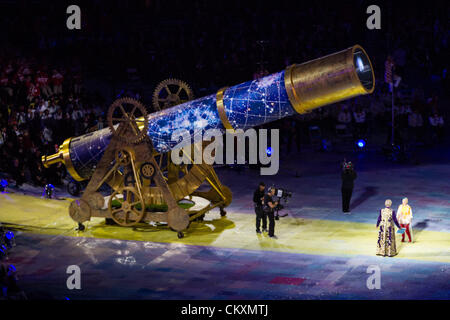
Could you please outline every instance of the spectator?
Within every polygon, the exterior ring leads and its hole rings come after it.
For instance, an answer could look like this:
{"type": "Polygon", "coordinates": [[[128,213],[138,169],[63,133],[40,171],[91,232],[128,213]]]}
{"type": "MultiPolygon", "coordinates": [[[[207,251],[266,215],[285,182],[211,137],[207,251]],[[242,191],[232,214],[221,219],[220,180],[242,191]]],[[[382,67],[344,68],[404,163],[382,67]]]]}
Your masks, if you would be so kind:
{"type": "Polygon", "coordinates": [[[51,81],[53,85],[53,93],[56,95],[60,95],[63,93],[62,88],[63,81],[64,79],[63,75],[58,71],[55,68],[52,73],[51,81]]]}
{"type": "Polygon", "coordinates": [[[356,110],[353,114],[355,123],[355,132],[356,138],[361,138],[366,132],[366,114],[364,110],[363,110],[359,105],[356,110]]]}
{"type": "Polygon", "coordinates": [[[48,75],[43,71],[38,71],[37,74],[37,83],[41,89],[43,94],[48,98],[49,97],[52,95],[52,92],[49,85],[50,83],[48,75]]]}
{"type": "Polygon", "coordinates": [[[413,113],[409,114],[408,118],[409,134],[410,139],[411,139],[416,142],[420,140],[423,133],[423,120],[422,115],[418,112],[417,108],[413,113]]]}
{"type": "MultiPolygon", "coordinates": [[[[47,127],[44,127],[43,134],[42,132],[44,140],[46,144],[51,144],[53,142],[52,135],[52,130],[47,127]]],[[[46,112],[48,112],[47,110],[46,112]]]]}
{"type": "Polygon", "coordinates": [[[348,107],[344,106],[346,107],[342,107],[340,112],[338,116],[338,122],[342,124],[344,124],[348,126],[351,124],[352,118],[350,111],[349,112],[348,107]]]}
{"type": "Polygon", "coordinates": [[[439,115],[437,111],[435,111],[432,116],[429,117],[429,121],[431,126],[432,132],[432,138],[433,140],[437,140],[438,142],[442,142],[444,135],[444,123],[443,116],[439,115]]]}

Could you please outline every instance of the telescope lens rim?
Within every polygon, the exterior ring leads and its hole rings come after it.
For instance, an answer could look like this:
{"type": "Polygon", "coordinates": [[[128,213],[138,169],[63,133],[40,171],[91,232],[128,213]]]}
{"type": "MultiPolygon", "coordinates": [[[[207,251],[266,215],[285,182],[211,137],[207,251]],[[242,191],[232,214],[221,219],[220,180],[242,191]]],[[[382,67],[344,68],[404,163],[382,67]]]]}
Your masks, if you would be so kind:
{"type": "Polygon", "coordinates": [[[355,72],[358,79],[362,87],[367,93],[371,93],[374,91],[375,83],[375,79],[372,64],[367,54],[363,48],[356,44],[353,48],[353,63],[355,72]]]}

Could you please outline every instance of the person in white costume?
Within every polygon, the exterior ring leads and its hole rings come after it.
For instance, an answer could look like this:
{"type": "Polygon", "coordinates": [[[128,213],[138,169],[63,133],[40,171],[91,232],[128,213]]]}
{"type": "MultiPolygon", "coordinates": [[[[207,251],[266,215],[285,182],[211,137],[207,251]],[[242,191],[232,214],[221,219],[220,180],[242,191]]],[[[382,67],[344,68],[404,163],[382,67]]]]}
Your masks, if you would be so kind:
{"type": "Polygon", "coordinates": [[[412,210],[410,206],[408,204],[408,198],[404,198],[398,208],[397,213],[397,219],[401,227],[406,229],[406,232],[404,233],[402,235],[402,242],[405,242],[405,233],[407,234],[409,239],[409,242],[413,242],[412,220],[413,219],[412,210]]]}

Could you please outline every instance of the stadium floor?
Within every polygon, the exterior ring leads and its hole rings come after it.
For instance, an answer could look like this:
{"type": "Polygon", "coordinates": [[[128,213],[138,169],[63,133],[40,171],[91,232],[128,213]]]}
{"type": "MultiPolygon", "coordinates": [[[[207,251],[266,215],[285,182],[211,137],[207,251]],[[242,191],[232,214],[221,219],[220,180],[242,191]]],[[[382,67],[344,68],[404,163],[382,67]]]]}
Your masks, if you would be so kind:
{"type": "Polygon", "coordinates": [[[69,200],[47,200],[34,195],[18,193],[4,193],[0,195],[0,221],[16,229],[17,246],[12,250],[9,262],[19,270],[20,284],[30,297],[85,299],[448,299],[450,295],[450,188],[448,180],[450,165],[441,163],[416,166],[365,167],[361,160],[351,207],[352,215],[343,215],[340,209],[339,174],[324,170],[315,172],[306,160],[298,178],[287,169],[280,172],[277,180],[283,181],[283,186],[294,191],[286,210],[289,215],[276,222],[277,241],[255,233],[253,208],[251,200],[253,190],[261,178],[257,172],[247,170],[237,174],[222,174],[231,169],[219,169],[219,175],[233,191],[233,202],[227,209],[227,217],[220,217],[218,210],[207,215],[203,223],[193,222],[181,240],[166,227],[141,226],[132,228],[105,225],[104,220],[97,218],[86,224],[86,232],[78,232],[68,214],[69,200]],[[378,211],[386,198],[392,198],[394,209],[406,195],[413,209],[414,243],[401,243],[397,234],[398,255],[394,259],[375,256],[377,231],[375,227],[378,211]],[[66,268],[74,264],[80,266],[82,274],[82,290],[68,290],[66,268]],[[381,273],[381,289],[368,290],[366,283],[370,275],[368,267],[378,266],[381,273]]]}

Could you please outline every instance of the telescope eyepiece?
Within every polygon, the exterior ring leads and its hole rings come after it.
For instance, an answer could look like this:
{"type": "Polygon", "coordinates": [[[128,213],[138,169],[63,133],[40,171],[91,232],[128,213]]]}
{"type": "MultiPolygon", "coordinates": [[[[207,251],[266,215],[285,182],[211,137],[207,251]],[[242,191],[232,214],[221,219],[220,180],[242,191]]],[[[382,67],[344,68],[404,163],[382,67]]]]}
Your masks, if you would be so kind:
{"type": "Polygon", "coordinates": [[[353,54],[353,61],[356,71],[356,73],[362,85],[369,93],[373,91],[374,85],[374,78],[373,71],[370,60],[367,55],[362,49],[363,48],[356,47],[353,54]]]}

